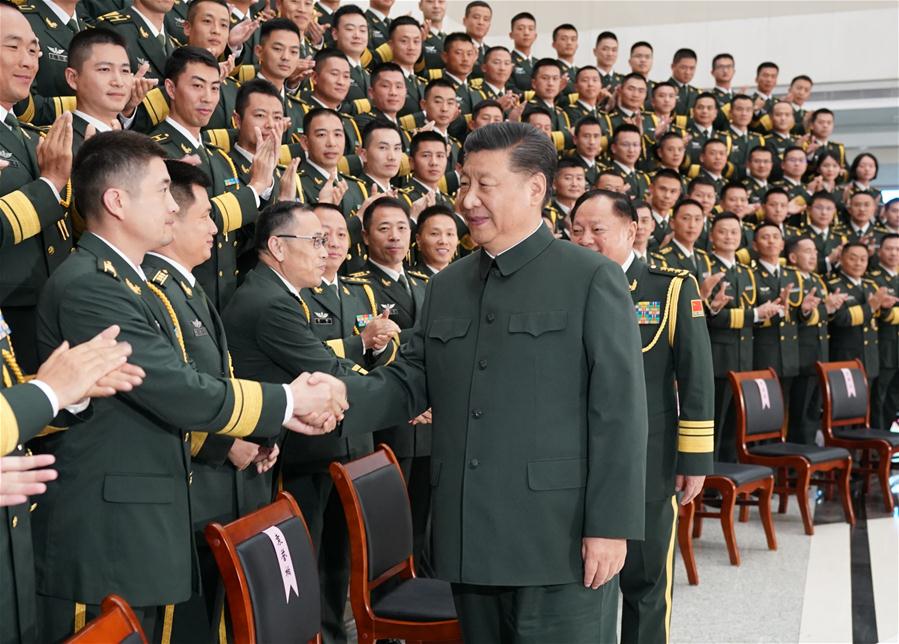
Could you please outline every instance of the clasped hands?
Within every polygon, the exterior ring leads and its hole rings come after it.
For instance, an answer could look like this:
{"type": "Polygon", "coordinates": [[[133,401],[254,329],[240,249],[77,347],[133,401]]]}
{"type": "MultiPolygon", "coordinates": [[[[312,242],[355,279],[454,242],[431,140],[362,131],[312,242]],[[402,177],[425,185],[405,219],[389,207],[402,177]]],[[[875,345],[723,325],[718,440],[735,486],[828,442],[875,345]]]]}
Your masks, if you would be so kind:
{"type": "Polygon", "coordinates": [[[294,400],[294,407],[292,416],[283,426],[289,430],[298,433],[312,436],[325,434],[331,432],[343,418],[348,407],[346,387],[344,383],[331,375],[319,372],[302,374],[289,384],[294,400]]]}

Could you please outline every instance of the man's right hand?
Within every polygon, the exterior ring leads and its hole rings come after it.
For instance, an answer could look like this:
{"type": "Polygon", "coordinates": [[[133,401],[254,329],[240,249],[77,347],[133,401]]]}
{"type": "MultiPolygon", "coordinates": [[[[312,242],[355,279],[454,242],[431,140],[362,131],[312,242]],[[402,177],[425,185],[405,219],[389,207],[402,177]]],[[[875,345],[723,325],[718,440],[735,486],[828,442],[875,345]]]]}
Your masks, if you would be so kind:
{"type": "Polygon", "coordinates": [[[389,341],[400,333],[400,329],[396,323],[389,319],[389,310],[384,310],[381,314],[366,325],[360,334],[365,349],[372,349],[379,350],[386,346],[389,341]]]}
{"type": "Polygon", "coordinates": [[[701,285],[700,294],[703,299],[707,299],[715,288],[723,279],[726,274],[723,270],[710,275],[703,280],[701,285]]]}
{"type": "Polygon", "coordinates": [[[250,178],[248,183],[260,196],[270,188],[273,184],[274,171],[277,164],[280,141],[276,141],[275,136],[263,136],[260,128],[256,127],[255,130],[257,145],[250,171],[250,178]]]}
{"type": "Polygon", "coordinates": [[[61,194],[65,188],[71,174],[73,157],[72,150],[73,133],[72,122],[72,114],[64,111],[55,121],[44,137],[38,142],[36,151],[40,176],[54,185],[59,193],[61,194]]]}
{"type": "Polygon", "coordinates": [[[235,439],[229,451],[227,456],[229,460],[238,471],[242,471],[255,462],[259,452],[260,446],[254,443],[240,439],[235,439]]]}
{"type": "Polygon", "coordinates": [[[132,366],[122,371],[132,350],[130,344],[116,341],[120,327],[113,325],[91,340],[70,349],[68,342],[62,342],[39,368],[35,378],[49,385],[58,398],[61,409],[80,401],[89,396],[111,396],[120,391],[128,391],[141,383],[145,372],[138,367],[132,366]],[[118,376],[102,380],[114,372],[120,372],[118,376]]]}
{"type": "Polygon", "coordinates": [[[289,385],[293,394],[294,404],[293,416],[284,426],[291,431],[309,435],[318,435],[331,432],[342,418],[349,406],[346,399],[346,387],[341,381],[327,374],[317,372],[302,374],[289,385]]]}
{"type": "Polygon", "coordinates": [[[39,454],[31,456],[8,456],[0,458],[0,507],[22,504],[27,502],[29,496],[41,494],[46,491],[45,482],[55,480],[59,474],[53,469],[43,469],[55,462],[55,456],[48,454],[39,454]]]}

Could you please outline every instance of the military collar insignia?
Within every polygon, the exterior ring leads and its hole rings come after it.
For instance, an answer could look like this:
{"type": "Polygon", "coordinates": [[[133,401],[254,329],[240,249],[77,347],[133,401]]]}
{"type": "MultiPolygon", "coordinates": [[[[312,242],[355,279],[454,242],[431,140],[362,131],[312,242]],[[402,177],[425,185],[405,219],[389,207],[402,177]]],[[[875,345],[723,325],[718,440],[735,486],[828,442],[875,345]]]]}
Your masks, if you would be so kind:
{"type": "Polygon", "coordinates": [[[163,269],[157,271],[155,275],[152,277],[151,281],[161,286],[164,286],[166,280],[168,279],[169,275],[167,271],[163,269]]]}
{"type": "Polygon", "coordinates": [[[326,312],[313,312],[313,324],[332,324],[333,320],[330,315],[326,312]]]}
{"type": "Polygon", "coordinates": [[[661,301],[640,301],[635,304],[635,310],[639,326],[640,325],[659,324],[661,317],[661,301]]]}
{"type": "Polygon", "coordinates": [[[385,278],[381,278],[382,283],[385,287],[389,287],[394,283],[392,280],[385,278]]]}
{"type": "Polygon", "coordinates": [[[186,154],[193,154],[194,150],[189,146],[187,144],[181,143],[180,146],[181,150],[186,154]]]}
{"type": "Polygon", "coordinates": [[[128,287],[131,291],[137,295],[141,295],[141,288],[137,285],[130,281],[131,280],[125,277],[125,282],[128,287]]]}
{"type": "Polygon", "coordinates": [[[139,33],[142,38],[149,38],[149,34],[142,26],[140,27],[139,28],[139,33]]]}
{"type": "Polygon", "coordinates": [[[47,25],[50,29],[57,29],[59,26],[59,24],[48,17],[45,17],[45,21],[47,25]]]}
{"type": "Polygon", "coordinates": [[[179,280],[178,283],[188,298],[193,298],[193,293],[191,287],[183,280],[179,280]]]}
{"type": "Polygon", "coordinates": [[[110,260],[104,260],[102,265],[103,271],[113,276],[114,277],[118,278],[117,272],[113,264],[110,260]]]}
{"type": "Polygon", "coordinates": [[[312,289],[315,294],[319,294],[323,293],[323,289],[320,287],[315,287],[312,289]]]}
{"type": "Polygon", "coordinates": [[[634,279],[632,283],[629,286],[629,288],[630,292],[634,292],[637,288],[638,283],[637,279],[634,279]]]}

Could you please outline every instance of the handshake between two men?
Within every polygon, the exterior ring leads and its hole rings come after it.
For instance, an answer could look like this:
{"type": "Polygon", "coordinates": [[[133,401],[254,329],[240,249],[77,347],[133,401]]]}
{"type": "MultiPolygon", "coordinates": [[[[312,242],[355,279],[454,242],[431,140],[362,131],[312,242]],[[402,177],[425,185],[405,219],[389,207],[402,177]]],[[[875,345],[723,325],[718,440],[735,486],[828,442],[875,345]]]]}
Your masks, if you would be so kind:
{"type": "Polygon", "coordinates": [[[348,408],[346,385],[342,381],[328,374],[320,372],[302,374],[289,385],[293,398],[293,414],[283,426],[291,431],[312,436],[325,434],[334,430],[348,408]]]}

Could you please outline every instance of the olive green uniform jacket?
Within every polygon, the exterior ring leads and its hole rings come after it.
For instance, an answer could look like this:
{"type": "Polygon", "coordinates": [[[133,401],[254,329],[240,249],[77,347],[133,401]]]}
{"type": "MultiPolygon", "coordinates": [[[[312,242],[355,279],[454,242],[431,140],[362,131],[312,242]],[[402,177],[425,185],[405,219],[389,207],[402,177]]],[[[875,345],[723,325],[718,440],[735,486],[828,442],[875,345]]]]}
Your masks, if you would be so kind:
{"type": "Polygon", "coordinates": [[[575,583],[583,580],[582,536],[643,539],[647,411],[639,334],[622,268],[598,254],[555,239],[543,224],[529,237],[493,260],[484,250],[461,259],[434,276],[413,333],[396,362],[363,378],[346,379],[351,407],[341,427],[347,435],[400,424],[432,407],[434,424],[431,464],[433,545],[432,560],[438,577],[449,581],[483,585],[534,586],[575,583]]]}
{"type": "Polygon", "coordinates": [[[877,317],[868,304],[868,297],[876,292],[878,285],[868,277],[862,278],[860,285],[853,284],[845,274],[841,272],[828,282],[828,290],[832,292],[839,288],[841,292],[846,293],[850,296],[841,308],[835,312],[830,321],[830,357],[832,361],[839,361],[861,359],[870,382],[879,375],[878,328],[877,317]]]}
{"type": "Polygon", "coordinates": [[[77,428],[45,438],[47,450],[55,455],[59,479],[51,483],[33,517],[37,589],[42,595],[96,605],[109,593],[119,594],[135,607],[155,606],[185,601],[198,586],[190,500],[190,432],[197,431],[240,437],[254,434],[263,438],[279,435],[288,403],[284,386],[217,377],[201,373],[188,364],[182,336],[177,332],[172,313],[147,282],[115,249],[95,235],[87,232],[80,240],[79,249],[49,281],[41,295],[38,313],[38,343],[44,358],[65,339],[74,345],[90,339],[113,323],[120,325],[119,340],[129,342],[133,350],[129,360],[147,373],[141,386],[110,398],[92,401],[93,415],[77,428]]]}

